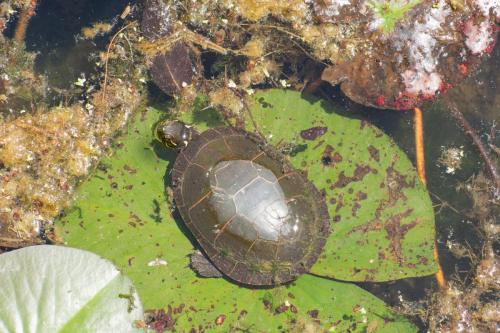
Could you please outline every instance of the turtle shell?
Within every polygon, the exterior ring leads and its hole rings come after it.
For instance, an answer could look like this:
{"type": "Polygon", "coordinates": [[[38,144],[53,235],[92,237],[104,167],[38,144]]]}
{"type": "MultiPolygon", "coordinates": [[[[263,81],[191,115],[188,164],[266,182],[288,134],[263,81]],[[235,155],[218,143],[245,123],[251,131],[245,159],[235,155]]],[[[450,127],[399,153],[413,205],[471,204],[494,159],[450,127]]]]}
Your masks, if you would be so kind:
{"type": "Polygon", "coordinates": [[[325,200],[311,182],[291,166],[276,149],[268,145],[256,135],[230,127],[222,127],[205,131],[191,141],[179,154],[175,162],[172,173],[175,203],[185,223],[211,262],[227,277],[242,284],[268,286],[287,282],[308,271],[315,262],[325,243],[329,232],[329,218],[325,200]]]}

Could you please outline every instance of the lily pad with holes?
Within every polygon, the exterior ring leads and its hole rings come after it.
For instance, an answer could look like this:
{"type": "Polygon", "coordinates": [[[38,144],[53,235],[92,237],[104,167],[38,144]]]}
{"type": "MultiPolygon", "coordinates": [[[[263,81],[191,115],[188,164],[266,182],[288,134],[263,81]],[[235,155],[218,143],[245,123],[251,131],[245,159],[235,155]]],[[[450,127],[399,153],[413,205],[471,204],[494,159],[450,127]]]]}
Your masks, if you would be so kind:
{"type": "MultiPolygon", "coordinates": [[[[197,244],[176,214],[169,211],[166,189],[170,182],[169,169],[175,159],[175,153],[164,149],[152,139],[152,126],[165,115],[154,109],[149,109],[136,117],[125,136],[119,140],[116,154],[104,160],[96,174],[79,188],[77,203],[57,224],[60,234],[69,245],[90,250],[110,259],[132,279],[147,309],[165,308],[165,315],[152,317],[156,324],[168,329],[229,331],[248,330],[253,332],[276,331],[302,331],[307,328],[359,332],[413,332],[417,329],[403,317],[395,314],[379,299],[353,284],[305,274],[291,284],[270,289],[252,289],[241,287],[224,279],[207,279],[198,277],[189,267],[189,255],[197,244]]],[[[365,123],[340,116],[319,100],[305,100],[296,92],[272,90],[258,94],[249,101],[255,121],[268,140],[288,153],[294,165],[306,172],[319,189],[325,190],[332,220],[332,233],[322,257],[313,268],[315,274],[351,281],[380,281],[431,274],[436,270],[432,257],[434,231],[432,210],[428,196],[418,182],[410,162],[391,140],[378,130],[365,123]],[[379,187],[384,182],[404,185],[399,191],[391,190],[394,197],[385,205],[387,192],[379,187]],[[368,171],[359,181],[353,179],[358,164],[368,171]],[[345,203],[340,207],[331,200],[342,195],[345,203]],[[397,243],[388,238],[389,234],[399,235],[397,243]],[[357,199],[360,192],[367,192],[367,199],[357,199]],[[342,161],[336,161],[336,152],[344,155],[342,161]],[[390,217],[403,214],[397,223],[390,217]],[[356,201],[361,206],[352,213],[356,201]],[[386,258],[377,256],[381,250],[386,258]],[[317,126],[328,129],[316,131],[317,126]],[[380,222],[372,221],[378,215],[380,222]],[[392,232],[392,226],[399,226],[392,232]],[[375,256],[376,262],[369,262],[375,256]]],[[[224,124],[215,111],[206,109],[181,116],[200,130],[224,124]]]]}

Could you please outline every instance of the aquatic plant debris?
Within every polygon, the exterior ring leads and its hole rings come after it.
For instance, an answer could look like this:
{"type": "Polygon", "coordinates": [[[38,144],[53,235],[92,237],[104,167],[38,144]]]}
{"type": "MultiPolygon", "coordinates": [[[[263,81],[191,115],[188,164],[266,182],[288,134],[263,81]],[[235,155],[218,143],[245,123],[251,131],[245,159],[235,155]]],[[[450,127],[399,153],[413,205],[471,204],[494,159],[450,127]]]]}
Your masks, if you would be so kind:
{"type": "MultiPolygon", "coordinates": [[[[490,54],[495,44],[498,32],[497,20],[500,7],[498,0],[478,0],[463,2],[450,2],[443,0],[332,0],[256,1],[236,0],[214,1],[203,0],[190,3],[182,11],[174,5],[167,5],[169,11],[159,9],[157,13],[168,13],[163,20],[157,15],[158,22],[170,22],[171,38],[182,39],[188,26],[200,34],[198,40],[191,35],[191,42],[204,49],[211,49],[222,54],[245,54],[244,41],[250,38],[253,46],[262,45],[255,54],[266,55],[283,52],[289,47],[296,47],[315,60],[331,63],[323,72],[322,78],[334,85],[340,84],[344,93],[355,102],[376,108],[404,110],[413,108],[452,88],[461,82],[479,66],[483,57],[490,54]],[[277,45],[273,45],[277,33],[290,40],[289,46],[279,40],[277,45]],[[209,17],[210,13],[218,13],[217,17],[209,17]],[[233,49],[240,42],[240,49],[233,49]]],[[[245,72],[262,73],[273,82],[283,82],[281,78],[272,78],[263,64],[270,61],[273,56],[251,58],[245,72]]],[[[248,80],[248,74],[232,80],[244,89],[266,81],[262,79],[248,80]]]]}
{"type": "MultiPolygon", "coordinates": [[[[129,56],[130,49],[117,54],[111,53],[112,59],[105,65],[110,75],[107,94],[94,89],[99,79],[83,76],[75,82],[80,86],[76,95],[71,86],[66,90],[57,90],[57,94],[64,95],[65,99],[59,106],[48,107],[45,103],[53,103],[54,91],[48,86],[46,77],[34,74],[34,55],[26,52],[23,46],[0,35],[1,56],[0,61],[0,247],[13,248],[53,241],[51,227],[53,220],[71,201],[76,185],[95,168],[100,158],[110,150],[112,137],[121,129],[142,99],[139,78],[145,66],[138,63],[130,70],[131,62],[141,58],[129,56]],[[68,105],[67,99],[78,98],[80,102],[68,105]]],[[[125,41],[129,45],[138,35],[121,33],[113,42],[118,46],[125,41]]],[[[97,66],[103,63],[98,61],[97,66]]]]}
{"type": "Polygon", "coordinates": [[[94,95],[91,103],[93,112],[89,112],[83,105],[75,105],[67,107],[56,107],[48,111],[40,110],[36,113],[21,116],[11,121],[0,122],[0,244],[5,247],[18,247],[23,244],[39,243],[55,217],[71,203],[72,195],[79,180],[88,175],[99,159],[110,145],[110,137],[124,125],[140,101],[140,97],[132,86],[118,81],[112,81],[108,87],[108,94],[113,97],[106,99],[104,106],[99,94],[94,95]]]}
{"type": "Polygon", "coordinates": [[[500,282],[498,275],[500,260],[494,249],[500,233],[500,228],[495,218],[500,214],[499,206],[490,203],[499,201],[493,197],[489,189],[491,181],[481,173],[470,179],[464,189],[471,198],[473,203],[473,208],[469,216],[477,219],[479,228],[484,236],[484,241],[481,258],[470,258],[477,262],[476,268],[470,273],[469,277],[473,282],[469,284],[465,284],[458,282],[452,282],[443,290],[433,296],[429,311],[427,311],[426,318],[429,324],[429,331],[434,332],[494,332],[498,330],[498,324],[500,316],[500,303],[496,295],[500,289],[500,282]]]}
{"type": "Polygon", "coordinates": [[[0,39],[4,38],[3,37],[2,33],[7,26],[10,19],[14,16],[20,11],[24,11],[30,9],[34,3],[36,6],[36,1],[30,0],[11,0],[9,1],[4,1],[0,2],[0,39]]]}
{"type": "Polygon", "coordinates": [[[357,49],[351,58],[327,68],[322,77],[333,84],[341,84],[342,89],[348,97],[361,104],[378,108],[411,109],[460,83],[478,66],[482,57],[490,53],[496,40],[497,30],[494,20],[487,15],[481,15],[476,6],[484,3],[480,1],[463,4],[470,7],[456,10],[447,2],[442,0],[414,3],[412,8],[396,22],[392,21],[389,28],[386,21],[377,18],[366,25],[359,16],[359,26],[364,26],[368,34],[379,36],[368,40],[365,36],[366,43],[357,49]]]}
{"type": "Polygon", "coordinates": [[[0,33],[0,122],[4,119],[11,119],[23,114],[32,113],[32,104],[37,104],[41,102],[46,94],[46,77],[34,72],[35,53],[27,52],[24,46],[14,41],[2,38],[0,33]]]}
{"type": "Polygon", "coordinates": [[[456,171],[460,169],[464,155],[464,151],[463,146],[457,147],[443,147],[442,145],[441,150],[442,152],[440,157],[437,162],[446,168],[445,171],[448,174],[455,174],[456,171]]]}
{"type": "Polygon", "coordinates": [[[143,10],[141,20],[141,32],[144,37],[150,40],[152,40],[169,35],[173,30],[172,26],[175,18],[175,14],[172,4],[159,0],[143,0],[143,10]]]}

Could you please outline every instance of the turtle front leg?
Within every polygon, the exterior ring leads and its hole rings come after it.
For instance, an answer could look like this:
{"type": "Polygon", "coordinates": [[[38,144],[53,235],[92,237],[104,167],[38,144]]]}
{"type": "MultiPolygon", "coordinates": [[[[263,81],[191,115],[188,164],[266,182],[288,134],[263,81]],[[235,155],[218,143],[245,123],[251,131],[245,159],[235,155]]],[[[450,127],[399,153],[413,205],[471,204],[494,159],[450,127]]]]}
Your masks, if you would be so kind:
{"type": "Polygon", "coordinates": [[[215,278],[223,276],[221,272],[211,263],[201,251],[195,250],[190,256],[190,267],[199,275],[206,278],[215,277],[215,278]]]}

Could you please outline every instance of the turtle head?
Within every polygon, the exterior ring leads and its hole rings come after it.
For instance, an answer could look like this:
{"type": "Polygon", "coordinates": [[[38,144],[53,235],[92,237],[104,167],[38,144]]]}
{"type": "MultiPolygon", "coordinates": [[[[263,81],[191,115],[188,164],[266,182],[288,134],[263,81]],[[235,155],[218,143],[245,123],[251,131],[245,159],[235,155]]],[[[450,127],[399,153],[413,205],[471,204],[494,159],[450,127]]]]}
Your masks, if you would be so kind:
{"type": "Polygon", "coordinates": [[[172,121],[170,120],[159,122],[156,128],[156,133],[157,139],[161,142],[166,146],[172,148],[182,148],[186,146],[192,136],[192,131],[191,127],[182,122],[177,120],[172,121]]]}

